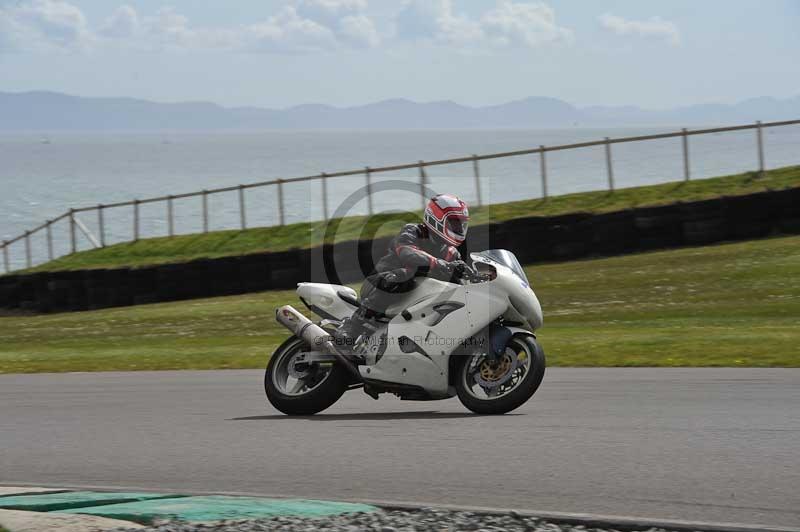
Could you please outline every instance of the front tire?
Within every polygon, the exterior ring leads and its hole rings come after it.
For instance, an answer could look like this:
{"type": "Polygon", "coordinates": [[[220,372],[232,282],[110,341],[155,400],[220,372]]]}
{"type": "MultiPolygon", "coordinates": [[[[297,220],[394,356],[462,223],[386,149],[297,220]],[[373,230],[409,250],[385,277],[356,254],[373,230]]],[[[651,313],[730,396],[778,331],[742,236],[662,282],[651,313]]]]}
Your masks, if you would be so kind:
{"type": "Polygon", "coordinates": [[[507,393],[495,392],[499,395],[494,397],[476,382],[474,373],[476,365],[480,364],[485,355],[479,354],[469,356],[458,366],[455,385],[458,396],[463,405],[473,412],[486,415],[498,415],[507,413],[519,407],[529,400],[538,389],[544,376],[546,364],[544,351],[533,336],[527,335],[515,335],[509,341],[506,347],[506,353],[521,358],[523,353],[530,360],[524,374],[520,375],[518,383],[512,380],[507,393]],[[476,392],[476,388],[483,391],[476,392]]]}
{"type": "Polygon", "coordinates": [[[303,368],[303,374],[307,374],[306,379],[296,378],[298,374],[296,365],[291,372],[294,356],[303,351],[310,351],[308,344],[293,335],[276,349],[269,361],[266,369],[264,381],[265,393],[270,403],[282,413],[294,416],[313,415],[326,409],[335,403],[348,388],[348,377],[346,369],[337,363],[312,364],[307,368],[303,368]]]}

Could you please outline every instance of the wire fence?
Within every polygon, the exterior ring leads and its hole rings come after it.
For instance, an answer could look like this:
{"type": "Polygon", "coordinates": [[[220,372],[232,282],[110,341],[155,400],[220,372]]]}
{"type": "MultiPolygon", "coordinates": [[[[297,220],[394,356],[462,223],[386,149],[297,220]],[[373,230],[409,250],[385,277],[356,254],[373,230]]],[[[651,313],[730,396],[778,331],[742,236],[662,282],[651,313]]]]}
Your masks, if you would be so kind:
{"type": "Polygon", "coordinates": [[[488,203],[482,191],[481,161],[535,155],[539,158],[540,197],[548,198],[551,167],[547,153],[602,147],[606,178],[605,189],[612,192],[618,187],[615,171],[613,145],[679,138],[682,158],[683,180],[688,181],[692,176],[690,137],[728,132],[755,130],[755,165],[761,175],[765,170],[764,129],[800,124],[800,120],[784,121],[690,130],[686,129],[664,133],[622,137],[549,146],[541,145],[535,148],[493,153],[378,167],[365,167],[360,169],[257,182],[171,195],[74,208],[14,238],[4,241],[0,246],[5,273],[12,271],[11,249],[24,253],[24,261],[17,261],[29,268],[34,266],[33,237],[37,235],[44,252],[36,254],[43,262],[78,251],[80,235],[93,248],[102,248],[108,244],[107,217],[108,210],[131,209],[130,241],[137,241],[146,236],[142,230],[142,208],[159,205],[160,214],[150,212],[165,223],[166,236],[173,237],[181,232],[176,229],[175,202],[192,198],[198,199],[203,234],[210,231],[210,196],[235,193],[238,211],[238,229],[248,229],[247,193],[255,189],[266,188],[274,198],[278,225],[286,225],[288,216],[284,187],[297,183],[317,181],[321,184],[321,218],[327,221],[331,214],[328,188],[331,179],[362,176],[366,192],[367,214],[374,215],[376,208],[373,201],[372,187],[374,174],[413,170],[417,173],[423,209],[426,201],[424,192],[428,184],[428,168],[449,165],[467,164],[471,167],[475,196],[478,206],[488,203]],[[55,246],[54,227],[62,222],[67,224],[66,245],[55,246]],[[77,215],[87,213],[96,218],[96,236],[77,215]]]}

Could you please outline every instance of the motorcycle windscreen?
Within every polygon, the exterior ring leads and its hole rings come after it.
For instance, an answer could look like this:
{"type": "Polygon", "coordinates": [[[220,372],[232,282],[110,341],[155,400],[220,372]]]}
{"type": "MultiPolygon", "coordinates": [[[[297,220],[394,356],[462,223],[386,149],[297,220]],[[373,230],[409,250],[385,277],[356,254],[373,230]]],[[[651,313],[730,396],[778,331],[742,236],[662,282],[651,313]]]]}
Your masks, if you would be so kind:
{"type": "Polygon", "coordinates": [[[524,270],[512,251],[501,249],[493,249],[471,254],[474,261],[476,257],[488,259],[488,261],[497,263],[507,267],[518,277],[528,285],[530,285],[524,270]]]}

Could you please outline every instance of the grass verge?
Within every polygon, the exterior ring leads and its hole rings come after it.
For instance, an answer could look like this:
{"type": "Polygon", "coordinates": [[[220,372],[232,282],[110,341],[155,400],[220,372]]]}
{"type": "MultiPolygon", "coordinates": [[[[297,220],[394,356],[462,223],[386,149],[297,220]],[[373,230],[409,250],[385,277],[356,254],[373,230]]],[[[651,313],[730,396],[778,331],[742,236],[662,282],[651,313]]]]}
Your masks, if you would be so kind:
{"type": "MultiPolygon", "coordinates": [[[[545,310],[545,326],[539,335],[551,365],[570,366],[737,366],[748,367],[800,366],[800,326],[800,237],[795,236],[528,267],[527,272],[545,310]]],[[[270,353],[288,333],[273,320],[274,308],[287,302],[303,307],[292,290],[231,297],[42,316],[11,316],[0,318],[0,373],[178,369],[263,368],[270,353]]]]}
{"type": "MultiPolygon", "coordinates": [[[[100,249],[81,252],[60,258],[27,271],[46,271],[139,266],[269,251],[317,246],[332,239],[326,237],[326,228],[335,229],[327,232],[339,241],[394,234],[401,226],[409,221],[407,214],[385,214],[371,217],[349,217],[329,222],[300,223],[285,226],[214,232],[173,237],[153,238],[110,246],[100,249]]],[[[616,211],[634,207],[664,205],[681,201],[685,202],[800,186],[800,165],[768,171],[763,178],[757,178],[755,172],[701,180],[622,189],[610,193],[603,191],[581,193],[552,197],[546,200],[534,199],[475,208],[471,212],[473,225],[497,222],[534,215],[545,216],[581,212],[599,213],[616,211]]]]}

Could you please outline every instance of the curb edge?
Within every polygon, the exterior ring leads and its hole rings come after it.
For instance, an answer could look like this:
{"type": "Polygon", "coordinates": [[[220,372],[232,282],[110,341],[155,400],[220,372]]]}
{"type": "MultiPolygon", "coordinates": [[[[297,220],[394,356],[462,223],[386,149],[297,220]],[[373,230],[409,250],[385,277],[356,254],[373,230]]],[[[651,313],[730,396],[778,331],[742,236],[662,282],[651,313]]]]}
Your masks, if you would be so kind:
{"type": "MultiPolygon", "coordinates": [[[[800,528],[771,526],[745,523],[705,522],[585,513],[574,513],[532,510],[528,509],[499,508],[457,505],[428,504],[417,502],[399,501],[376,499],[363,499],[329,498],[333,501],[368,504],[389,510],[417,511],[427,508],[455,511],[462,511],[492,515],[513,513],[523,517],[534,517],[553,522],[603,528],[608,528],[624,531],[660,528],[678,532],[800,532],[800,528]]],[[[171,490],[186,495],[217,495],[259,497],[266,497],[279,499],[302,498],[317,499],[314,497],[299,497],[295,495],[278,495],[254,492],[201,490],[178,490],[171,490]]],[[[136,490],[144,492],[163,491],[150,488],[131,486],[118,486],[66,485],[54,485],[53,489],[89,489],[97,491],[136,490]]],[[[21,481],[17,486],[26,486],[21,481]]]]}

